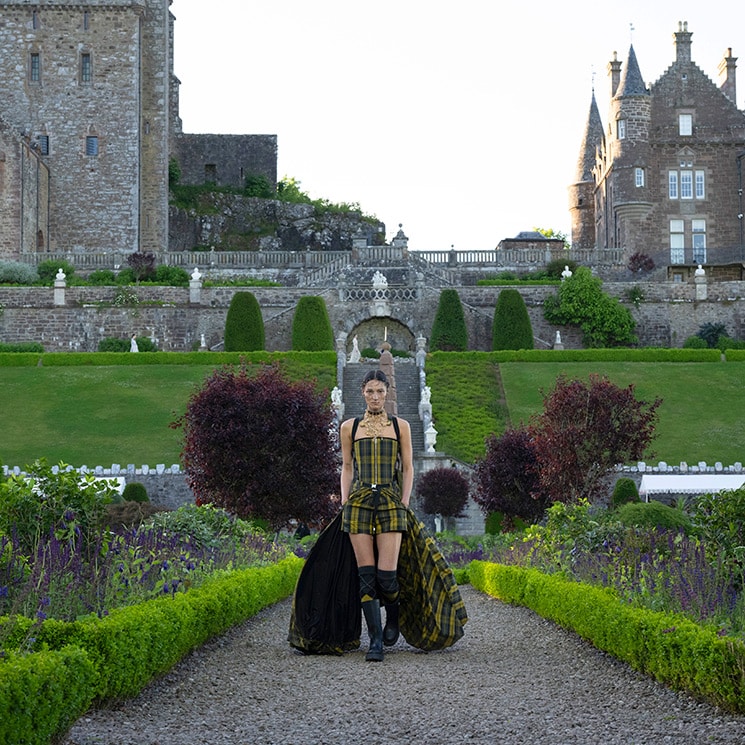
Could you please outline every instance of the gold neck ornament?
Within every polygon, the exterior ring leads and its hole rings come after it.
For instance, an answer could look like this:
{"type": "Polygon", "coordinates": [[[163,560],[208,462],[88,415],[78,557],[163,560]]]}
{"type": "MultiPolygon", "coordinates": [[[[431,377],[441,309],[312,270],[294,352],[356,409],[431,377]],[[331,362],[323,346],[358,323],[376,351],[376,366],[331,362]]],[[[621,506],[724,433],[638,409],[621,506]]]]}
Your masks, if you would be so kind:
{"type": "Polygon", "coordinates": [[[360,426],[364,427],[368,436],[372,438],[378,438],[384,433],[385,429],[392,424],[387,414],[383,409],[381,412],[374,413],[366,410],[364,414],[363,419],[360,426]]]}

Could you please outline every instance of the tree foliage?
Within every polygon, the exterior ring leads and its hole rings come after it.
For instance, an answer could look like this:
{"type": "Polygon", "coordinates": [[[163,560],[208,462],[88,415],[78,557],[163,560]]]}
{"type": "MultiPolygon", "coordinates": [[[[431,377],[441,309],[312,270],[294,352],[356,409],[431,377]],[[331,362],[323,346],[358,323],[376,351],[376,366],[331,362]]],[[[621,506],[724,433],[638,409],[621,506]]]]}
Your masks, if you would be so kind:
{"type": "Polygon", "coordinates": [[[136,251],[129,254],[127,258],[127,263],[133,274],[135,281],[139,282],[154,277],[156,272],[156,258],[154,252],[146,252],[136,251]]]}
{"type": "Polygon", "coordinates": [[[265,330],[260,307],[258,301],[253,293],[246,291],[239,291],[234,294],[227,312],[225,327],[225,351],[260,351],[264,349],[265,343],[265,330]]]}
{"type": "Polygon", "coordinates": [[[456,289],[447,288],[441,291],[431,333],[430,346],[432,351],[465,351],[467,347],[467,330],[461,301],[456,289]]]}
{"type": "Polygon", "coordinates": [[[486,441],[486,455],[475,463],[475,490],[474,499],[485,514],[498,513],[504,515],[503,527],[511,527],[517,519],[538,523],[550,502],[541,494],[537,459],[531,435],[525,428],[507,430],[499,437],[492,433],[486,441]]]}
{"type": "Polygon", "coordinates": [[[302,296],[299,301],[294,312],[292,331],[292,350],[297,351],[317,351],[334,350],[334,338],[326,304],[321,296],[302,296]]]}
{"type": "Polygon", "coordinates": [[[509,350],[534,349],[533,330],[525,303],[520,292],[512,287],[500,291],[495,308],[492,332],[492,350],[509,350]]]}
{"type": "Polygon", "coordinates": [[[531,420],[530,430],[538,463],[541,491],[550,497],[551,501],[574,502],[584,498],[595,502],[608,489],[608,478],[616,465],[641,459],[653,437],[661,398],[649,403],[636,398],[633,385],[623,388],[618,387],[605,377],[590,374],[588,382],[559,376],[554,389],[544,396],[544,411],[531,420]]]}
{"type": "Polygon", "coordinates": [[[245,365],[238,370],[223,368],[216,370],[190,399],[185,414],[172,425],[183,428],[183,462],[191,487],[200,504],[212,503],[228,510],[242,518],[263,518],[275,529],[280,529],[293,519],[310,524],[326,521],[334,512],[334,496],[338,491],[338,461],[334,436],[334,417],[326,395],[318,393],[311,381],[289,382],[277,367],[264,367],[254,374],[245,365]]]}
{"type": "Polygon", "coordinates": [[[578,267],[572,276],[562,281],[557,295],[547,297],[544,303],[544,317],[551,323],[559,325],[572,325],[579,326],[583,333],[583,342],[587,347],[596,348],[631,345],[638,341],[634,332],[636,324],[629,310],[617,300],[602,291],[602,280],[593,276],[587,267],[578,267]]]}
{"type": "Polygon", "coordinates": [[[442,467],[428,471],[421,476],[417,484],[417,495],[422,501],[422,507],[427,514],[439,514],[445,517],[459,517],[463,516],[470,489],[468,478],[457,468],[449,467],[442,467]]]}

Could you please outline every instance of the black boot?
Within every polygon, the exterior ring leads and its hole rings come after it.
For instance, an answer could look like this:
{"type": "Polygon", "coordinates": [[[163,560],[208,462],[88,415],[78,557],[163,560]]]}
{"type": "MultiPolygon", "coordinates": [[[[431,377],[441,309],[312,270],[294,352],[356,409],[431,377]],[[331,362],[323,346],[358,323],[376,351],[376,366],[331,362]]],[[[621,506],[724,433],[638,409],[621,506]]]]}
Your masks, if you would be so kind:
{"type": "Polygon", "coordinates": [[[395,603],[385,605],[386,613],[386,621],[383,633],[383,644],[386,646],[394,646],[399,637],[399,604],[397,600],[395,603]]]}
{"type": "Polygon", "coordinates": [[[370,642],[370,646],[365,658],[368,661],[383,661],[383,636],[380,611],[380,601],[376,599],[362,602],[362,608],[367,625],[370,642]]]}

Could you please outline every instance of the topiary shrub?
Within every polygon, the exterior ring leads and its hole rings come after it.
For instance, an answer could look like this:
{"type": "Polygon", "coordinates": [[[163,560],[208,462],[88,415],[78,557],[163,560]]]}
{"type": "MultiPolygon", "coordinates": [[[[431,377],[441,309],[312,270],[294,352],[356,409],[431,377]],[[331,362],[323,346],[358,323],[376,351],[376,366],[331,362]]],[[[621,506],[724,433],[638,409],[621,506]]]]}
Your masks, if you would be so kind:
{"type": "Polygon", "coordinates": [[[468,336],[461,300],[456,290],[448,288],[441,291],[437,309],[432,328],[430,343],[431,351],[466,351],[468,336]]]}
{"type": "Polygon", "coordinates": [[[634,480],[627,477],[621,477],[616,482],[611,499],[611,508],[616,509],[622,505],[627,503],[640,501],[638,489],[634,480]]]}
{"type": "Polygon", "coordinates": [[[125,486],[123,492],[122,497],[125,502],[129,501],[141,503],[149,502],[149,498],[145,486],[139,482],[128,482],[125,486]]]}
{"type": "Polygon", "coordinates": [[[504,514],[498,511],[488,513],[485,522],[485,534],[498,535],[503,532],[504,514]]]}
{"type": "Polygon", "coordinates": [[[691,520],[681,509],[669,506],[657,501],[650,502],[630,502],[620,506],[615,514],[618,520],[625,526],[676,531],[683,531],[687,534],[693,531],[693,527],[691,520]]]}
{"type": "Polygon", "coordinates": [[[225,351],[263,351],[265,344],[265,333],[263,320],[259,304],[254,294],[247,291],[239,291],[234,294],[227,313],[225,327],[225,351]]]}
{"type": "Polygon", "coordinates": [[[492,350],[509,350],[534,349],[533,331],[526,305],[520,292],[516,289],[508,288],[500,292],[495,308],[492,333],[492,350]]]}
{"type": "Polygon", "coordinates": [[[112,270],[104,269],[91,272],[87,279],[88,284],[96,286],[113,286],[117,284],[116,277],[112,270]]]}
{"type": "Polygon", "coordinates": [[[297,351],[322,351],[334,349],[334,338],[326,305],[322,297],[316,296],[305,296],[300,298],[295,310],[292,328],[292,350],[297,351]]]}

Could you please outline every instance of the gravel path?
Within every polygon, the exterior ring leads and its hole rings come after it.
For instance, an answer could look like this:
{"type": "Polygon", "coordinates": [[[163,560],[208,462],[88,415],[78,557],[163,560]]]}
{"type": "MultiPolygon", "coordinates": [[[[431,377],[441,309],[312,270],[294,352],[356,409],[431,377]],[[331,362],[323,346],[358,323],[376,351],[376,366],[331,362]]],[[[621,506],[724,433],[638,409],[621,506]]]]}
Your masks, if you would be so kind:
{"type": "Polygon", "coordinates": [[[464,637],[452,649],[424,654],[401,641],[388,652],[384,663],[365,663],[363,650],[340,657],[305,657],[285,643],[291,604],[285,600],[201,648],[135,698],[113,709],[90,712],[76,724],[62,745],[330,745],[394,743],[498,743],[502,745],[703,745],[707,743],[745,743],[745,717],[735,717],[664,688],[526,609],[509,606],[465,586],[461,588],[469,615],[464,637]]]}

